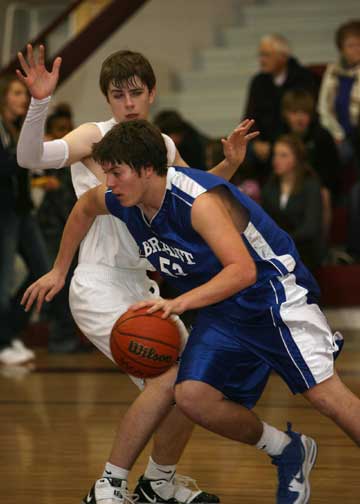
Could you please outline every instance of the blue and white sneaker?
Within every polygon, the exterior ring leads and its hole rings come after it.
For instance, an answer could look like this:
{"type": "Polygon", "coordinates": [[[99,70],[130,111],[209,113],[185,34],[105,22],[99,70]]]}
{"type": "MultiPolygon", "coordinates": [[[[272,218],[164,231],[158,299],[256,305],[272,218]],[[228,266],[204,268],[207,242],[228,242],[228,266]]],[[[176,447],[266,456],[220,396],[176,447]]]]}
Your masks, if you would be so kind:
{"type": "Polygon", "coordinates": [[[291,423],[287,423],[288,429],[286,432],[291,439],[291,441],[280,455],[271,457],[274,465],[278,466],[278,474],[279,484],[277,494],[277,504],[305,504],[309,502],[310,496],[310,485],[309,478],[310,472],[315,462],[317,454],[317,443],[311,438],[291,430],[291,423]]]}

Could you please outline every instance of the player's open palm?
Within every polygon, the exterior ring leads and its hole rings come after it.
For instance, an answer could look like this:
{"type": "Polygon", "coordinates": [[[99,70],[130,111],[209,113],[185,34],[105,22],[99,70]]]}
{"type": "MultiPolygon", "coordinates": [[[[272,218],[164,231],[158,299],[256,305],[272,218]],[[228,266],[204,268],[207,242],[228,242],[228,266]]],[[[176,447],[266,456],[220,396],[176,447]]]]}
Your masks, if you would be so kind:
{"type": "Polygon", "coordinates": [[[26,59],[21,52],[18,53],[18,57],[23,73],[19,70],[15,70],[19,79],[26,86],[33,97],[37,99],[43,99],[51,95],[55,91],[59,76],[59,71],[61,64],[61,58],[57,57],[53,63],[52,69],[49,73],[45,66],[45,50],[44,46],[40,46],[37,58],[35,57],[32,45],[28,43],[26,59]]]}
{"type": "Polygon", "coordinates": [[[259,135],[259,131],[250,132],[250,130],[254,124],[254,120],[246,119],[240,123],[226,139],[222,139],[223,148],[225,157],[229,163],[233,165],[238,166],[243,162],[245,157],[248,143],[259,135]]]}
{"type": "Polygon", "coordinates": [[[59,273],[56,269],[52,269],[51,271],[41,277],[27,288],[21,300],[21,303],[24,307],[25,311],[29,311],[34,303],[36,301],[36,311],[40,312],[42,306],[44,301],[48,302],[52,300],[55,295],[63,288],[65,281],[64,276],[59,273]]]}

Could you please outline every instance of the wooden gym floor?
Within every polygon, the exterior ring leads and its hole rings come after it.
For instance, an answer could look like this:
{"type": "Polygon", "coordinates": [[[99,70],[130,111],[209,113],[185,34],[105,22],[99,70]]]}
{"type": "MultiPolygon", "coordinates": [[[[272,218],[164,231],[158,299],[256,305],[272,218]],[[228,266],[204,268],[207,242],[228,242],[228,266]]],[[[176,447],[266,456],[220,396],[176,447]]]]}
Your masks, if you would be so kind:
{"type": "MultiPolygon", "coordinates": [[[[10,376],[0,369],[0,413],[1,417],[0,442],[0,504],[79,504],[93,482],[101,473],[109,451],[116,423],[136,395],[136,388],[98,352],[80,355],[49,355],[43,350],[38,352],[36,370],[24,376],[10,376]]],[[[293,397],[279,378],[273,376],[256,410],[263,419],[280,428],[285,428],[286,420],[292,420],[294,428],[314,437],[319,443],[318,461],[312,474],[312,504],[360,504],[360,452],[342,432],[328,420],[310,408],[301,397],[293,397]]],[[[202,488],[219,493],[223,504],[263,504],[275,502],[276,472],[266,456],[250,447],[240,445],[197,428],[178,467],[179,473],[189,475],[197,479],[202,488]]],[[[346,383],[360,396],[360,332],[347,332],[345,347],[336,367],[346,383]]],[[[143,470],[149,451],[149,446],[136,465],[130,479],[131,489],[143,470]]]]}

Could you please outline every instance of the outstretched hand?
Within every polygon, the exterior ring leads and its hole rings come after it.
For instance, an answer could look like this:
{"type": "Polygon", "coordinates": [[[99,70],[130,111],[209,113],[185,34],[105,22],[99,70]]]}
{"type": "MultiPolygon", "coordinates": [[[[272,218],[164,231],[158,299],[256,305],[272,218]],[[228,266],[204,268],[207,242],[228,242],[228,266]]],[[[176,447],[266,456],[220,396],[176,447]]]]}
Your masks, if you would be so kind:
{"type": "Polygon", "coordinates": [[[63,276],[59,274],[56,270],[52,269],[51,271],[41,277],[35,282],[28,287],[23,296],[20,303],[24,306],[25,311],[29,311],[34,303],[36,301],[36,311],[39,313],[42,307],[44,301],[50,302],[59,291],[63,288],[65,281],[63,276]]]}
{"type": "Polygon", "coordinates": [[[242,164],[245,158],[248,143],[259,135],[259,131],[249,133],[250,129],[251,129],[255,122],[253,119],[245,119],[240,123],[226,139],[221,139],[223,145],[224,155],[227,161],[233,166],[237,167],[242,164]]]}
{"type": "Polygon", "coordinates": [[[23,73],[18,68],[16,71],[17,76],[22,83],[26,86],[33,97],[37,99],[43,99],[53,94],[57,84],[59,76],[59,71],[62,61],[60,57],[55,58],[50,73],[45,66],[45,49],[43,45],[40,45],[39,50],[38,57],[36,60],[31,44],[28,43],[26,59],[21,52],[18,53],[18,57],[23,73]]]}

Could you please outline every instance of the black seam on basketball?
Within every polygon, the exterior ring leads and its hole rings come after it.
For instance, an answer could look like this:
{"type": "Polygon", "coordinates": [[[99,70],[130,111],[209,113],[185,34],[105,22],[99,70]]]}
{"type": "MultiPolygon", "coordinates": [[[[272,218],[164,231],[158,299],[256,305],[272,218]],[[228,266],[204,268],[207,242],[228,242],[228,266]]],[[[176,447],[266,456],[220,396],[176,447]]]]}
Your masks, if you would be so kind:
{"type": "Polygon", "coordinates": [[[130,360],[137,364],[139,364],[142,366],[150,368],[156,370],[162,370],[162,369],[166,370],[176,363],[176,359],[171,363],[167,363],[167,365],[163,365],[162,367],[158,367],[142,362],[144,361],[135,360],[132,356],[125,352],[118,346],[116,341],[115,344],[120,353],[125,359],[130,360]]]}
{"type": "MultiPolygon", "coordinates": [[[[114,327],[118,325],[122,325],[126,321],[141,317],[145,317],[149,318],[154,317],[160,320],[165,322],[169,322],[176,327],[176,324],[170,319],[163,319],[161,315],[155,315],[158,313],[162,311],[163,310],[159,310],[153,313],[140,313],[136,315],[133,315],[122,320],[117,319],[119,321],[115,322],[114,327]]],[[[125,314],[120,317],[121,319],[125,314]]]]}
{"type": "Polygon", "coordinates": [[[141,336],[137,334],[119,331],[120,334],[126,336],[130,336],[138,338],[144,340],[152,341],[154,342],[161,343],[161,344],[172,348],[178,351],[179,351],[179,347],[176,346],[169,343],[167,343],[157,339],[145,336],[141,336]]]}

